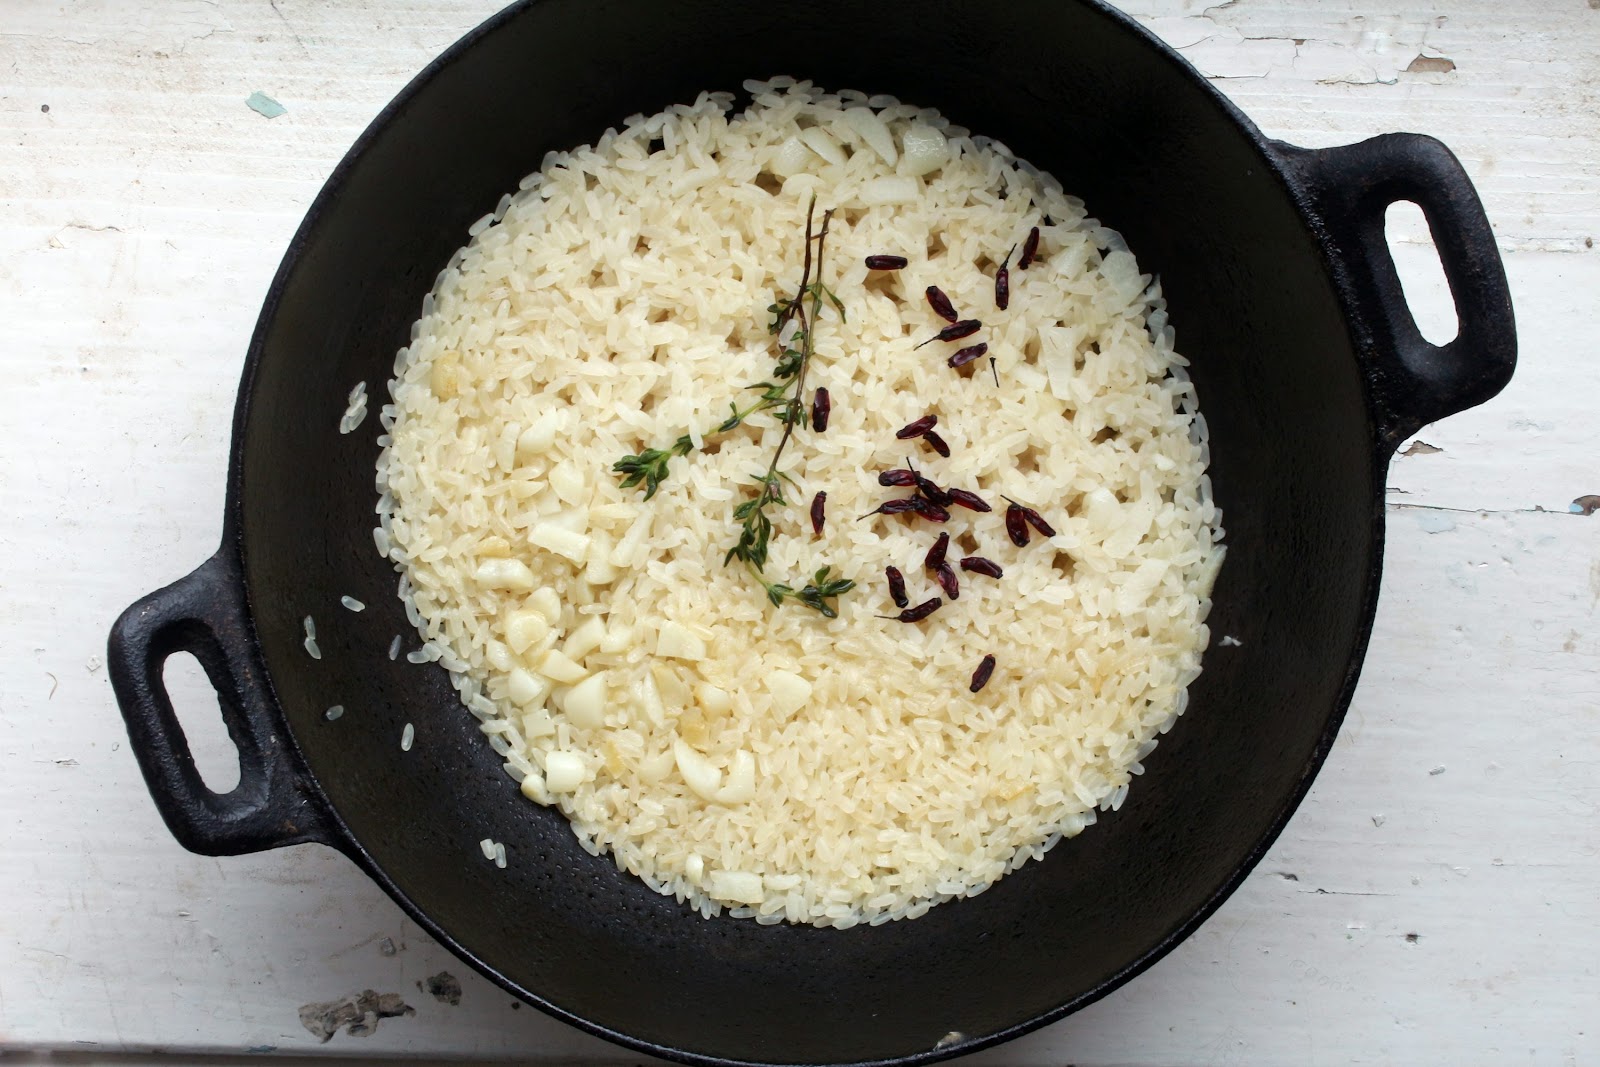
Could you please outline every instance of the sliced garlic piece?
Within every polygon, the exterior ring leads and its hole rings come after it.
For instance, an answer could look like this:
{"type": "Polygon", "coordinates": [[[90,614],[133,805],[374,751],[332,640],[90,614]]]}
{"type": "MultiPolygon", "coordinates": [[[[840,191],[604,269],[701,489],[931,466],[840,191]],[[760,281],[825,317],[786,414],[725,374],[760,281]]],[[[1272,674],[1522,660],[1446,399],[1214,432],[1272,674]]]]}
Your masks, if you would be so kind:
{"type": "Polygon", "coordinates": [[[556,751],[547,754],[544,777],[546,787],[553,793],[565,793],[574,791],[584,780],[586,768],[581,757],[574,753],[566,751],[556,751]]]}
{"type": "Polygon", "coordinates": [[[697,752],[681,739],[676,739],[673,745],[673,756],[678,769],[691,791],[704,800],[714,801],[722,782],[722,771],[714,766],[706,757],[697,752]]]}
{"type": "Polygon", "coordinates": [[[476,569],[474,575],[476,581],[481,587],[521,591],[532,589],[534,582],[533,574],[527,564],[515,559],[496,558],[483,560],[476,569]]]}

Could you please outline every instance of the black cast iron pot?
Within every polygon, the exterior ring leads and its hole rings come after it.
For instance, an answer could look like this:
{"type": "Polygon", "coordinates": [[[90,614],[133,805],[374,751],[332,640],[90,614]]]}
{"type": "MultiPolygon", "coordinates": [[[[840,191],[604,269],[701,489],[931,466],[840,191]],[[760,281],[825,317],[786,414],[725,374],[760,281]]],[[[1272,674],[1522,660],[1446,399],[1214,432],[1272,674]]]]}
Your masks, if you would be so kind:
{"type": "Polygon", "coordinates": [[[696,1062],[924,1062],[1011,1038],[1083,1006],[1138,974],[1194,930],[1242,880],[1283,827],[1325,756],[1351,696],[1375,608],[1383,533],[1383,473],[1394,446],[1424,424],[1489,399],[1507,382],[1516,360],[1512,309],[1491,230],[1463,169],[1438,141],[1404,133],[1314,152],[1267,140],[1185,62],[1128,19],[1090,0],[755,4],[715,0],[541,0],[500,13],[427,68],[360,138],[316,200],[274,279],[248,352],[236,410],[222,548],[195,572],[129,608],[111,633],[111,675],[145,779],[173,834],[191,851],[226,855],[315,840],[344,851],[433,935],[510,992],[580,1027],[640,1050],[696,1062]],[[552,150],[588,142],[625,117],[780,72],[932,106],[1054,173],[1158,272],[1213,435],[1213,478],[1231,546],[1210,623],[1243,647],[1211,649],[1187,714],[1164,743],[1122,810],[974,899],[940,906],[919,920],[841,931],[698,917],[580,849],[560,814],[522,801],[438,669],[388,660],[390,636],[408,631],[390,568],[372,546],[375,421],[347,438],[336,433],[348,388],[361,379],[379,394],[425,291],[470,224],[552,150]],[[1407,309],[1383,236],[1385,207],[1401,199],[1423,207],[1460,317],[1459,338],[1439,348],[1422,340],[1407,309]],[[238,788],[219,796],[202,785],[161,680],[167,655],[194,652],[217,688],[243,770],[238,788]],[[486,835],[508,844],[509,869],[484,862],[477,842],[486,835]],[[302,650],[301,618],[319,620],[320,662],[302,650]],[[338,608],[343,593],[370,605],[359,615],[338,608]],[[417,727],[413,751],[398,746],[405,722],[417,727]],[[334,725],[322,713],[336,702],[351,710],[334,725]]]}

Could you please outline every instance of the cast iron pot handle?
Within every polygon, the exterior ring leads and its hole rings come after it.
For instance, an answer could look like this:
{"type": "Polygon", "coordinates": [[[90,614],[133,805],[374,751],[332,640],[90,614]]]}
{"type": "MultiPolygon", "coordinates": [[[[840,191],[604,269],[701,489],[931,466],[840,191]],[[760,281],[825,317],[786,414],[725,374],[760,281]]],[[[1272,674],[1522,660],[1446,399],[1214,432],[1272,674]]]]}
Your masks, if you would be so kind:
{"type": "Polygon", "coordinates": [[[1469,177],[1449,148],[1433,138],[1415,134],[1387,134],[1348,146],[1317,150],[1274,144],[1287,170],[1299,178],[1326,233],[1347,290],[1354,298],[1365,330],[1370,380],[1381,443],[1391,449],[1428,423],[1489,400],[1508,383],[1516,363],[1515,325],[1509,290],[1493,232],[1469,177]],[[1385,235],[1385,209],[1397,201],[1414,201],[1425,214],[1452,295],[1459,326],[1456,339],[1436,347],[1422,337],[1406,302],[1385,235]]]}
{"type": "Polygon", "coordinates": [[[297,755],[283,733],[282,718],[269,693],[251,639],[242,577],[235,551],[227,546],[189,575],[131,605],[114,624],[109,641],[109,674],[140,767],[161,815],[180,845],[204,855],[233,855],[310,841],[341,845],[341,837],[309,787],[297,755]],[[193,653],[218,693],[223,719],[240,756],[240,779],[236,789],[221,795],[204,785],[163,682],[166,658],[177,652],[193,653]]]}

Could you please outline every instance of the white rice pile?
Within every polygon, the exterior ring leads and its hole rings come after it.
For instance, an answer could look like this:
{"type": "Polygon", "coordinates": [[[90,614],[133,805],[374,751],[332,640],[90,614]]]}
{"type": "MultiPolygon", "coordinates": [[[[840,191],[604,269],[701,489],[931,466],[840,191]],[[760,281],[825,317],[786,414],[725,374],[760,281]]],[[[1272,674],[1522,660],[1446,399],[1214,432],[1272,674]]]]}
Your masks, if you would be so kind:
{"type": "Polygon", "coordinates": [[[918,916],[943,899],[973,895],[1121,803],[1141,761],[1184,708],[1207,638],[1208,593],[1223,558],[1203,425],[1157,289],[1121,243],[1046,175],[926,110],[781,80],[750,85],[755,104],[739,115],[722,93],[608,131],[594,147],[554,154],[478,224],[426,298],[381,414],[377,545],[401,570],[401,595],[426,644],[408,660],[440,663],[527,797],[564,810],[583,846],[702,911],[841,927],[918,916]],[[802,427],[783,458],[794,504],[777,509],[767,577],[799,586],[823,564],[856,581],[832,621],[794,602],[773,609],[748,571],[722,562],[739,531],[731,514],[782,432],[769,413],[679,459],[654,499],[618,485],[616,459],[714,428],[774,367],[767,306],[798,286],[807,203],[836,212],[823,274],[849,315],[823,314],[808,385],[830,389],[833,415],[824,434],[802,427]],[[884,566],[905,571],[913,604],[939,593],[921,563],[939,530],[952,533],[951,560],[976,553],[1004,566],[1000,580],[962,572],[961,596],[918,625],[891,621],[884,566]],[[864,514],[897,494],[875,480],[909,454],[934,482],[973,490],[996,507],[987,515],[956,509],[949,525],[864,514]],[[944,325],[922,297],[931,284],[982,323],[1000,385],[984,361],[959,374],[944,363],[957,344],[914,346],[944,325]],[[1057,533],[1018,549],[1005,535],[1002,494],[1039,510],[1057,533]],[[1012,260],[1010,310],[995,309],[994,270],[1034,224],[1042,228],[1038,260],[1024,272],[1012,260]],[[953,452],[947,460],[893,431],[930,411],[953,452]],[[826,531],[813,539],[805,508],[816,490],[828,492],[826,531]],[[875,253],[906,256],[905,270],[868,273],[862,259],[875,253]],[[999,663],[986,689],[967,692],[974,667],[990,652],[999,663]]]}

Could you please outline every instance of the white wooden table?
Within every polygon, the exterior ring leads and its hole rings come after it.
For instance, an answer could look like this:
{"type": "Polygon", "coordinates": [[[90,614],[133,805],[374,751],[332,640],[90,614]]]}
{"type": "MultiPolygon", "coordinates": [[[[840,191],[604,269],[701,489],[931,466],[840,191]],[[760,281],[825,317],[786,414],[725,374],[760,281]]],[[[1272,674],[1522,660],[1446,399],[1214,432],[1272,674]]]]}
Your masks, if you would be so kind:
{"type": "MultiPolygon", "coordinates": [[[[269,278],[304,209],[353,137],[420,66],[494,9],[494,0],[168,0],[162,3],[7,0],[0,8],[0,690],[0,1050],[70,1050],[91,1058],[160,1051],[633,1061],[637,1058],[518,1006],[426,938],[350,862],[318,846],[221,861],[186,854],[163,829],[130,756],[101,661],[106,629],[120,607],[204,559],[218,539],[229,420],[241,357],[269,278]],[[320,1046],[300,1023],[299,1006],[367,990],[400,994],[416,1013],[320,1046]],[[459,1007],[428,996],[416,983],[446,970],[462,982],[459,1007]],[[244,103],[258,89],[288,108],[269,120],[244,103]]],[[[1600,519],[1568,512],[1571,500],[1600,491],[1600,251],[1600,0],[1137,0],[1127,5],[1187,55],[1271,135],[1319,147],[1396,129],[1437,134],[1465,160],[1497,228],[1521,322],[1522,369],[1493,404],[1427,428],[1393,467],[1388,562],[1374,640],[1349,721],[1312,793],[1268,858],[1200,933],[1130,986],[1062,1023],[972,1061],[1039,1064],[1598,1063],[1600,1050],[1600,519]]],[[[1449,320],[1448,300],[1415,216],[1391,229],[1421,318],[1449,320]]],[[[204,766],[225,786],[227,749],[211,695],[191,671],[174,688],[204,766]]]]}

